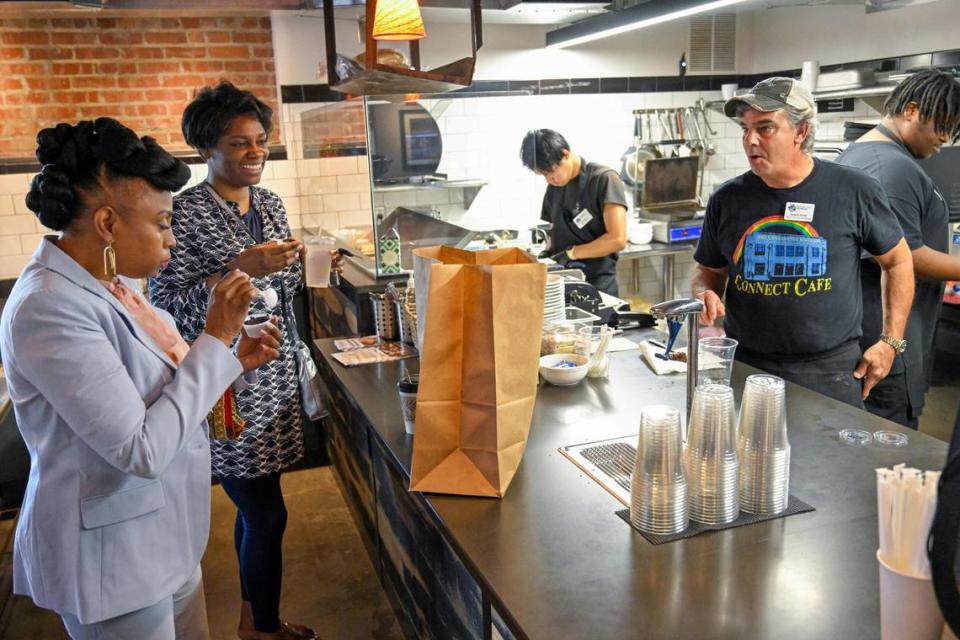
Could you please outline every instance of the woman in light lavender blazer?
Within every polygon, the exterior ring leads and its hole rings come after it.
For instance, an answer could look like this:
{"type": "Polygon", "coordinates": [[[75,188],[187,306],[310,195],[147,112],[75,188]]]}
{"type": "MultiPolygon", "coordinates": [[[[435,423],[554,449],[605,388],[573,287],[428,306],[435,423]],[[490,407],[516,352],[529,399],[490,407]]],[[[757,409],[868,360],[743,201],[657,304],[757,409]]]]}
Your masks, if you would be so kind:
{"type": "Polygon", "coordinates": [[[43,167],[32,183],[26,202],[44,225],[63,234],[44,238],[14,287],[0,323],[4,363],[17,420],[31,457],[31,471],[17,527],[14,550],[14,590],[59,613],[72,638],[207,639],[208,635],[199,563],[208,538],[210,493],[207,412],[232,384],[242,386],[243,376],[277,357],[279,331],[274,327],[233,346],[256,290],[244,273],[230,272],[214,289],[203,332],[190,346],[182,340],[168,314],[149,307],[134,281],[158,273],[175,242],[170,230],[172,191],[182,188],[190,171],[148,137],[141,138],[115,120],[104,118],[40,131],[37,156],[43,167]]]}

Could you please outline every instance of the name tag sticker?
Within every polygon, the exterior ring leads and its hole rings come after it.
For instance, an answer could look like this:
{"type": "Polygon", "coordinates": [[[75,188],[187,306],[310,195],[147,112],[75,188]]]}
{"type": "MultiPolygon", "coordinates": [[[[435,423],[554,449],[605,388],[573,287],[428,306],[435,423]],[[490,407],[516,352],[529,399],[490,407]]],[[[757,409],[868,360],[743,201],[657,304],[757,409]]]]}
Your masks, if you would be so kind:
{"type": "Polygon", "coordinates": [[[583,229],[593,218],[593,216],[588,209],[584,209],[572,220],[576,225],[578,229],[583,229]]]}
{"type": "Polygon", "coordinates": [[[784,219],[791,221],[811,222],[813,220],[815,205],[810,203],[787,202],[785,208],[784,219]]]}

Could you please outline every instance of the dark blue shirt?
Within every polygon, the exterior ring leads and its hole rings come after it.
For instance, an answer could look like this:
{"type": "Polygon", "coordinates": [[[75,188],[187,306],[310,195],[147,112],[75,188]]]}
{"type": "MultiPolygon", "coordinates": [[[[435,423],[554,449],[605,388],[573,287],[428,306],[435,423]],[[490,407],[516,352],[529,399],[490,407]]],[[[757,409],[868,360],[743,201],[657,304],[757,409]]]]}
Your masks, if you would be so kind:
{"type": "MultiPolygon", "coordinates": [[[[851,144],[835,162],[862,169],[879,180],[898,219],[908,245],[912,251],[924,245],[944,253],[949,252],[948,223],[948,206],[933,182],[906,148],[898,142],[868,141],[851,144]]],[[[902,358],[897,358],[890,373],[905,371],[910,402],[917,414],[923,405],[934,335],[942,304],[943,282],[918,279],[906,330],[907,348],[902,358]]],[[[863,260],[862,283],[864,305],[862,346],[867,347],[876,343],[882,330],[881,270],[872,260],[863,260]]]]}
{"type": "Polygon", "coordinates": [[[694,260],[707,267],[727,269],[725,329],[728,335],[740,341],[739,349],[749,354],[770,358],[818,356],[861,337],[862,300],[860,292],[860,260],[862,251],[878,256],[894,248],[903,235],[879,182],[861,171],[816,159],[812,173],[798,185],[783,189],[771,188],[750,171],[723,184],[710,198],[694,260]],[[792,203],[814,207],[812,221],[786,221],[785,214],[792,203]]]}

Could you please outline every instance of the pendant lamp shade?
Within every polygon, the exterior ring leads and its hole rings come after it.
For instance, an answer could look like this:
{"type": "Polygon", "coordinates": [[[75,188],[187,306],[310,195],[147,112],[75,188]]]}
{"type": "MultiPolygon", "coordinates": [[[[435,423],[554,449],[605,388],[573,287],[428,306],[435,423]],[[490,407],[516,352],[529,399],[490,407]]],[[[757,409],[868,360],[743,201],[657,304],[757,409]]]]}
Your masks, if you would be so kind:
{"type": "Polygon", "coordinates": [[[398,41],[418,40],[425,37],[425,29],[417,0],[377,0],[376,10],[372,37],[377,40],[398,41]]]}

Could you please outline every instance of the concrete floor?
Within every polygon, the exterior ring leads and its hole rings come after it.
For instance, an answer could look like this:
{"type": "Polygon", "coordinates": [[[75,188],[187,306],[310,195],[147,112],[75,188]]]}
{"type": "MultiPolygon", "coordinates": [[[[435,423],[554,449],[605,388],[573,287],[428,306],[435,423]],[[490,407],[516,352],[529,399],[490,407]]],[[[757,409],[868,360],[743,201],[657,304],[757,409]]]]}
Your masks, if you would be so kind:
{"type": "MultiPolygon", "coordinates": [[[[312,626],[327,640],[403,640],[400,628],[371,564],[328,466],[283,474],[282,483],[289,516],[284,541],[284,577],[281,614],[286,620],[312,626]]],[[[218,485],[212,488],[212,519],[210,540],[203,562],[204,580],[211,640],[235,639],[239,612],[240,594],[233,540],[234,507],[218,485]]],[[[37,608],[28,598],[15,598],[4,628],[0,623],[0,640],[67,640],[56,614],[37,608]]],[[[15,521],[0,521],[0,546],[6,539],[15,521]]]]}

